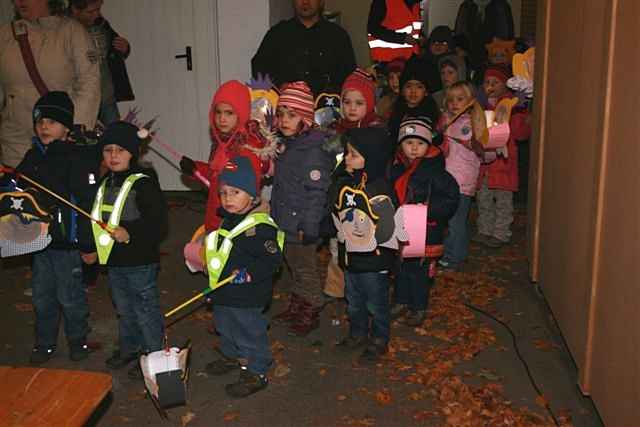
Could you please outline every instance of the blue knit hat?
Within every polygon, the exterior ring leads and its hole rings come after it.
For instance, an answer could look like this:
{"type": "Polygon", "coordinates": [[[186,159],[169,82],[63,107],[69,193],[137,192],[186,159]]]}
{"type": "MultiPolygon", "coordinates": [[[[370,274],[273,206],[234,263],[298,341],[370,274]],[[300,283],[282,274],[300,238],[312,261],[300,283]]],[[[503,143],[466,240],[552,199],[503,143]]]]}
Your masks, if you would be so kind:
{"type": "Polygon", "coordinates": [[[246,156],[237,156],[227,162],[219,176],[219,185],[225,184],[242,190],[249,194],[253,198],[257,197],[257,175],[251,161],[246,156]]]}

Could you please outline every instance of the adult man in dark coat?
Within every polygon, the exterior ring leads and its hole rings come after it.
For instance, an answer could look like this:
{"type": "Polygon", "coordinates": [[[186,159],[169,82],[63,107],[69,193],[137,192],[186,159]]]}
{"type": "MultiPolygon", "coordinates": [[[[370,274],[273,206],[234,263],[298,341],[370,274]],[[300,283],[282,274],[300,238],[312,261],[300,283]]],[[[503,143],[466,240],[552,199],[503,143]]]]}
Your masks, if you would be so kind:
{"type": "Polygon", "coordinates": [[[354,70],[356,65],[355,56],[350,38],[346,31],[339,26],[324,19],[322,15],[325,0],[293,0],[295,16],[288,20],[283,20],[268,31],[252,61],[252,72],[255,78],[258,73],[268,74],[275,84],[279,86],[286,82],[304,81],[309,85],[316,96],[323,91],[329,89],[338,90],[347,76],[354,70]]]}

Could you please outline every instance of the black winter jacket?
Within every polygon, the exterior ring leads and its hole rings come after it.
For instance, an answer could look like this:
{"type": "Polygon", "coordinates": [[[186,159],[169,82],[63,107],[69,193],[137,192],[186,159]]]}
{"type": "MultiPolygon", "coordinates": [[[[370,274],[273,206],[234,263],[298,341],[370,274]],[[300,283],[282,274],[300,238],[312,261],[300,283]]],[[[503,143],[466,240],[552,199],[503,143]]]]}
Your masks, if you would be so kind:
{"type": "MultiPolygon", "coordinates": [[[[271,302],[273,287],[273,276],[281,266],[282,260],[282,254],[277,244],[277,229],[268,225],[261,224],[234,238],[231,252],[220,278],[222,280],[229,276],[236,270],[246,269],[251,278],[250,282],[239,284],[230,283],[220,287],[210,294],[213,304],[236,307],[265,307],[271,302]]],[[[220,229],[231,230],[243,220],[247,214],[243,215],[232,214],[220,209],[223,220],[220,229]]]]}
{"type": "Polygon", "coordinates": [[[107,62],[111,74],[114,90],[114,95],[117,102],[133,101],[135,98],[125,64],[125,59],[129,56],[131,49],[130,49],[124,54],[113,47],[113,40],[120,35],[113,29],[108,21],[103,20],[108,35],[109,51],[107,55],[107,62]]]}

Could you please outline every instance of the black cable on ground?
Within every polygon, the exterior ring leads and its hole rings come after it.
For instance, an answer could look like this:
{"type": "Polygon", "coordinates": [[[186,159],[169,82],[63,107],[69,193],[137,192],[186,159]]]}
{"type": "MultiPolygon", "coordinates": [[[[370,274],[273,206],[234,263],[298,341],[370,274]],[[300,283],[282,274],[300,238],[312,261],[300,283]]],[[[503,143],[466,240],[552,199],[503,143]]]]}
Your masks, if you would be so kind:
{"type": "Polygon", "coordinates": [[[511,336],[514,348],[517,356],[523,365],[532,386],[538,395],[544,400],[545,408],[550,415],[557,427],[561,427],[559,422],[552,410],[549,403],[544,396],[534,379],[527,363],[520,352],[516,337],[512,329],[504,322],[487,312],[479,308],[467,303],[463,303],[466,307],[487,317],[500,324],[508,331],[511,336]]]}

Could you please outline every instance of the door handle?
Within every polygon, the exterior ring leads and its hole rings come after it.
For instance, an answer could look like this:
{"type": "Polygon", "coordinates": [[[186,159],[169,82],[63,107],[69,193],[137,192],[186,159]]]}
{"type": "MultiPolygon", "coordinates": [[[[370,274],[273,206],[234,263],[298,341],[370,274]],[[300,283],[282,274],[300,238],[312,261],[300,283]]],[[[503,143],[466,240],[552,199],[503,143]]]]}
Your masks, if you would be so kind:
{"type": "Polygon", "coordinates": [[[183,54],[177,55],[176,54],[175,59],[186,59],[187,67],[187,71],[192,71],[192,50],[191,46],[186,46],[186,52],[183,54]]]}

